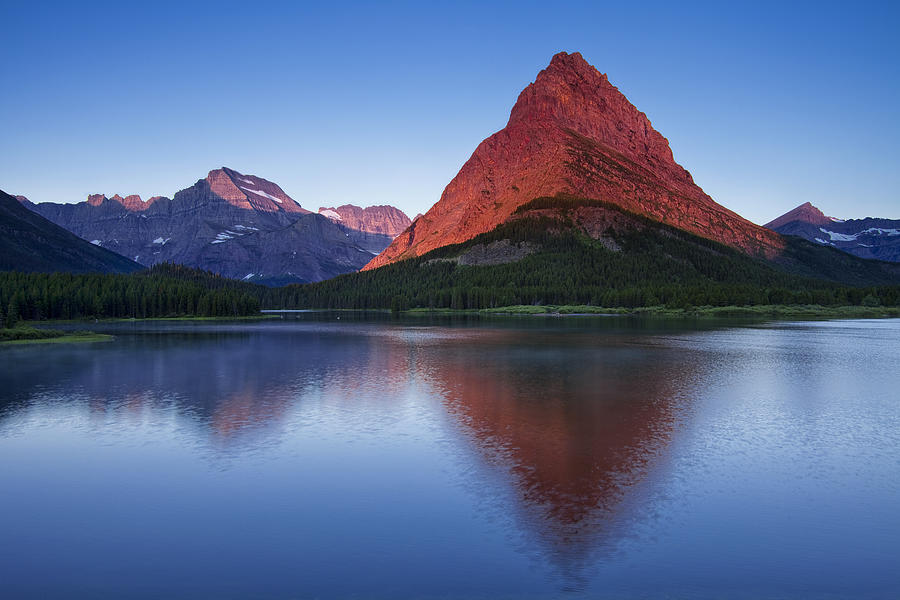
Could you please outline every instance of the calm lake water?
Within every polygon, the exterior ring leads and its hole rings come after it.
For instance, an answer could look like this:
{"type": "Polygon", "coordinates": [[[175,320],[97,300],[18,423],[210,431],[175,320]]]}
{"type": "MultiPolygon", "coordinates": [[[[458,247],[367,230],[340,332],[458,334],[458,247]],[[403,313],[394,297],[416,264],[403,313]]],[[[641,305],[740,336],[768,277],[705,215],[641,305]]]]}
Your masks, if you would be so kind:
{"type": "Polygon", "coordinates": [[[337,320],[334,315],[302,315],[299,320],[237,324],[153,323],[103,325],[118,337],[110,343],[0,348],[0,598],[900,598],[900,320],[811,322],[724,326],[651,323],[616,318],[447,321],[337,320]]]}

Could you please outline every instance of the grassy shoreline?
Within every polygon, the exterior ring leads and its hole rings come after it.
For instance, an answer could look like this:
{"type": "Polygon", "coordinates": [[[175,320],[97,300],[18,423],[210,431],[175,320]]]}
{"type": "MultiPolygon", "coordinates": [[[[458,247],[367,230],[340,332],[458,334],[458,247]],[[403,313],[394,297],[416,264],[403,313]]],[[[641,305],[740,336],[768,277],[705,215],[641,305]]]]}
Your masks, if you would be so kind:
{"type": "Polygon", "coordinates": [[[110,341],[115,336],[87,331],[66,331],[50,329],[40,329],[27,326],[19,325],[13,328],[0,329],[0,346],[6,346],[51,343],[77,343],[110,341]]]}
{"type": "Polygon", "coordinates": [[[205,322],[214,321],[252,321],[274,319],[280,318],[280,315],[262,314],[258,315],[210,317],[201,316],[157,317],[134,318],[66,319],[52,319],[37,321],[22,321],[29,326],[47,324],[80,324],[103,323],[145,322],[158,321],[169,321],[182,322],[201,321],[205,322]]]}
{"type": "Polygon", "coordinates": [[[720,319],[787,320],[878,319],[900,317],[900,307],[793,305],[725,306],[705,306],[681,308],[669,308],[661,306],[630,308],[618,307],[614,308],[583,305],[516,305],[484,309],[444,309],[416,308],[396,312],[385,309],[310,309],[299,311],[272,312],[264,314],[235,317],[195,317],[117,318],[78,320],[23,321],[15,329],[0,329],[0,345],[110,341],[114,336],[87,331],[65,331],[46,328],[39,326],[103,323],[151,322],[155,321],[180,322],[224,322],[281,319],[286,314],[299,313],[383,313],[401,316],[451,316],[542,317],[629,317],[673,319],[720,319]]]}
{"type": "Polygon", "coordinates": [[[717,306],[709,306],[678,308],[669,308],[662,306],[631,308],[614,308],[580,305],[517,305],[484,309],[463,310],[441,309],[415,309],[399,312],[404,315],[471,314],[475,315],[540,316],[548,317],[569,316],[629,316],[696,319],[694,318],[763,318],[786,319],[798,318],[811,319],[854,319],[863,318],[872,319],[900,317],[900,307],[836,306],[806,305],[717,306]]]}

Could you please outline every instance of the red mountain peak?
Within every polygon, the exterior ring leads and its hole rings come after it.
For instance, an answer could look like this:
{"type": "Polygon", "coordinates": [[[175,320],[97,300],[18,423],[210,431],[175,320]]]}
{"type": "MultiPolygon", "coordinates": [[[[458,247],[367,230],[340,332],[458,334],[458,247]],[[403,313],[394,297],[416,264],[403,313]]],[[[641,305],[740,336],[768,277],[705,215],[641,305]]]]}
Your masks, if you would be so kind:
{"type": "Polygon", "coordinates": [[[206,180],[212,193],[225,200],[230,204],[239,208],[267,212],[279,212],[306,213],[311,212],[304,209],[281,189],[277,184],[253,175],[246,175],[226,167],[209,171],[206,180]]]}
{"type": "Polygon", "coordinates": [[[99,206],[107,201],[115,202],[121,205],[127,210],[131,212],[139,212],[145,210],[156,200],[161,197],[155,197],[146,202],[143,201],[139,195],[130,195],[123,198],[121,195],[117,194],[111,197],[101,194],[92,194],[88,196],[87,203],[92,206],[99,206]]]}
{"type": "Polygon", "coordinates": [[[393,244],[365,267],[370,269],[399,260],[414,257],[441,246],[462,242],[496,227],[510,217],[517,207],[538,197],[564,194],[613,202],[629,210],[754,253],[774,254],[782,245],[781,238],[717,204],[695,184],[690,174],[676,163],[666,138],[654,129],[646,115],[633,106],[624,95],[578,53],[559,53],[520,94],[505,128],[484,140],[444,191],[438,203],[394,240],[393,244]]]}
{"type": "Polygon", "coordinates": [[[765,225],[766,228],[772,229],[776,229],[788,223],[795,221],[802,221],[816,225],[820,225],[832,222],[833,219],[825,215],[821,210],[814,206],[810,202],[806,202],[770,222],[765,225]]]}

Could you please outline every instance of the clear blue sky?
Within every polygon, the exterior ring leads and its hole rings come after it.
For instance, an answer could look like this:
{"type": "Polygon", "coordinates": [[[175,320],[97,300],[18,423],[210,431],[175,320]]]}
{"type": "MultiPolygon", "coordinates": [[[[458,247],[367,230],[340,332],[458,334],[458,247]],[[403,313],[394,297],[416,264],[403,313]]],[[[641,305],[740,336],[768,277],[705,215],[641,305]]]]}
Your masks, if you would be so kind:
{"type": "Polygon", "coordinates": [[[836,217],[900,216],[900,3],[674,3],[636,3],[634,9],[600,2],[424,3],[198,3],[184,2],[49,4],[3,2],[0,14],[4,32],[0,71],[4,92],[0,98],[0,189],[39,201],[78,202],[91,192],[170,196],[221,165],[274,180],[307,208],[340,204],[394,204],[412,215],[427,210],[482,139],[504,126],[517,95],[558,50],[577,51],[608,76],[669,140],[676,158],[717,201],[756,222],[765,222],[807,200],[836,217]]]}

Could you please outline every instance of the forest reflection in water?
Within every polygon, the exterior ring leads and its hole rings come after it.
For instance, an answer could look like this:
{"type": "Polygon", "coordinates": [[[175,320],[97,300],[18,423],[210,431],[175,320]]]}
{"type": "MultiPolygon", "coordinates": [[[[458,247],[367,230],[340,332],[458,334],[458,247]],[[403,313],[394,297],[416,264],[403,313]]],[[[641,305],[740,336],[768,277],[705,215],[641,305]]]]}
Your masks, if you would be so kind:
{"type": "MultiPolygon", "coordinates": [[[[212,481],[239,488],[238,472],[251,473],[260,494],[274,494],[295,509],[256,525],[309,533],[309,544],[295,535],[241,560],[261,574],[243,590],[271,589],[271,596],[332,590],[336,597],[371,591],[378,581],[396,581],[407,562],[420,561],[421,578],[406,575],[397,595],[420,595],[432,585],[463,596],[490,589],[498,596],[532,590],[541,597],[561,592],[596,594],[598,573],[603,573],[610,590],[657,589],[663,581],[637,581],[624,566],[642,548],[659,552],[651,538],[681,482],[675,470],[680,439],[698,428],[697,399],[712,389],[729,390],[722,365],[749,364],[739,345],[774,333],[673,327],[649,328],[615,321],[591,326],[362,322],[339,323],[315,321],[201,326],[174,324],[107,325],[118,337],[111,344],[6,350],[0,374],[0,444],[50,428],[55,434],[30,451],[53,462],[60,452],[79,453],[78,440],[100,440],[89,452],[94,477],[140,481],[140,473],[123,473],[113,454],[124,450],[161,472],[161,481],[225,512],[251,510],[229,497],[210,497],[197,480],[205,469],[223,473],[212,481]],[[290,558],[322,564],[298,578],[265,572],[290,558]],[[448,560],[469,565],[466,577],[445,568],[448,560]],[[192,457],[200,456],[207,467],[181,472],[192,457]],[[364,565],[380,554],[386,562],[379,570],[364,565]],[[357,581],[341,580],[345,568],[356,573],[357,581]],[[344,556],[342,567],[329,563],[326,557],[344,556]],[[336,541],[353,538],[352,549],[336,541]]],[[[214,543],[238,546],[257,534],[224,530],[214,543]]],[[[755,361],[771,361],[771,340],[745,349],[755,361]]],[[[175,548],[180,542],[177,522],[166,535],[175,548]]],[[[122,573],[134,577],[136,566],[123,558],[122,573]]],[[[181,574],[176,550],[167,568],[181,574]]],[[[209,568],[208,576],[224,574],[225,565],[209,568]]],[[[682,463],[703,460],[694,450],[682,463]]],[[[8,462],[9,481],[19,472],[8,462]]],[[[151,591],[173,591],[154,582],[151,591]]],[[[148,507],[162,498],[147,497],[148,507]]]]}

